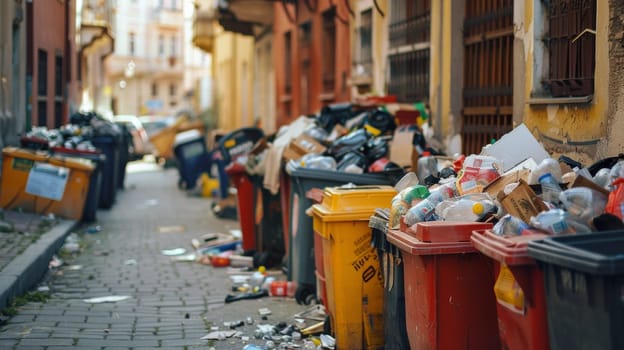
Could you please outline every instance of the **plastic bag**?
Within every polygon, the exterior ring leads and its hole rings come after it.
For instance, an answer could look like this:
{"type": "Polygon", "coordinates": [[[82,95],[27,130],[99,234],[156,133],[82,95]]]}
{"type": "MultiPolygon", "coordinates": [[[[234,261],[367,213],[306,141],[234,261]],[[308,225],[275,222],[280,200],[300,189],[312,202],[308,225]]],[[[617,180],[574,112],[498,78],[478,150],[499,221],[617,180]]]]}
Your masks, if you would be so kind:
{"type": "Polygon", "coordinates": [[[624,216],[624,178],[619,178],[612,183],[612,185],[615,189],[609,194],[608,200],[605,208],[605,212],[612,214],[618,217],[622,220],[624,216]]]}

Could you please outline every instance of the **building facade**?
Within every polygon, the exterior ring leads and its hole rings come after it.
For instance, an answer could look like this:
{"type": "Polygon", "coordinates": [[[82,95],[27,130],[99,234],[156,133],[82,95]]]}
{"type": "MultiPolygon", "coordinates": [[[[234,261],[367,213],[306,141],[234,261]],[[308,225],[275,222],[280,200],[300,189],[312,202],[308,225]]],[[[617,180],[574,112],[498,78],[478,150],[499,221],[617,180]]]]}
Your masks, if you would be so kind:
{"type": "Polygon", "coordinates": [[[49,128],[58,127],[67,122],[70,112],[78,110],[78,97],[75,28],[76,2],[72,0],[64,1],[40,1],[26,2],[27,16],[27,73],[26,81],[27,101],[27,112],[28,118],[33,126],[45,126],[49,128]]]}
{"type": "Polygon", "coordinates": [[[18,135],[23,134],[28,128],[30,123],[26,116],[26,63],[23,59],[26,54],[26,35],[27,29],[26,6],[25,1],[18,0],[0,1],[0,149],[8,145],[15,145],[18,141],[18,135]]]}
{"type": "Polygon", "coordinates": [[[116,6],[114,19],[115,52],[106,58],[106,83],[110,92],[110,110],[102,113],[111,115],[120,114],[145,115],[172,115],[184,106],[184,52],[183,48],[184,36],[183,2],[179,0],[162,0],[157,1],[119,1],[116,6]]]}

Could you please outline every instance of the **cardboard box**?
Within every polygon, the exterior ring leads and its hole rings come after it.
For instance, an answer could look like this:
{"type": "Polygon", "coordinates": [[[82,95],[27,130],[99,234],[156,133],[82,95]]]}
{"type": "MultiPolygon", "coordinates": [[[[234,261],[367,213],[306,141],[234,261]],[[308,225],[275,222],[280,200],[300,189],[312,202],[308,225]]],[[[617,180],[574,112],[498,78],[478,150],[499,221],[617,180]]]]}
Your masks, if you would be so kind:
{"type": "Polygon", "coordinates": [[[591,180],[583,176],[579,175],[577,175],[574,181],[568,185],[569,188],[580,187],[586,187],[592,189],[601,193],[608,197],[610,192],[606,189],[598,185],[591,180]]]}
{"type": "Polygon", "coordinates": [[[390,146],[389,157],[390,161],[395,163],[402,167],[412,167],[413,171],[416,171],[416,164],[419,156],[413,145],[413,141],[415,130],[408,125],[404,126],[400,126],[396,129],[390,146]]]}
{"type": "Polygon", "coordinates": [[[324,153],[327,148],[313,138],[305,134],[301,134],[301,135],[291,141],[289,145],[286,148],[283,153],[283,159],[287,162],[291,160],[295,160],[299,159],[306,154],[312,153],[319,154],[324,153]]]}
{"type": "Polygon", "coordinates": [[[511,215],[519,218],[529,225],[530,221],[530,217],[538,215],[537,214],[548,209],[544,203],[535,193],[524,180],[520,179],[519,184],[512,192],[507,195],[503,192],[499,192],[498,199],[505,211],[511,215]]]}
{"type": "Polygon", "coordinates": [[[499,193],[502,193],[503,189],[509,184],[521,181],[519,180],[527,181],[530,171],[529,169],[520,169],[506,174],[501,176],[497,179],[488,185],[484,188],[484,192],[488,193],[492,198],[497,198],[499,193]]]}

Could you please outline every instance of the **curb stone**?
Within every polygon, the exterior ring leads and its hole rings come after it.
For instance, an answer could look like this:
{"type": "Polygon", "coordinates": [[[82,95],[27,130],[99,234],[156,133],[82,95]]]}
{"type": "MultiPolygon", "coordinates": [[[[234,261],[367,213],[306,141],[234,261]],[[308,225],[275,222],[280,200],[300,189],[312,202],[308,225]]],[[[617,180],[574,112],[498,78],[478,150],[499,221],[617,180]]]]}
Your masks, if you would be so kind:
{"type": "Polygon", "coordinates": [[[5,268],[0,271],[0,310],[6,308],[14,297],[24,294],[31,288],[38,283],[47,270],[49,262],[54,254],[60,249],[65,239],[78,224],[78,222],[73,220],[61,220],[52,229],[41,236],[37,241],[26,248],[27,249],[10,262],[5,268]]]}

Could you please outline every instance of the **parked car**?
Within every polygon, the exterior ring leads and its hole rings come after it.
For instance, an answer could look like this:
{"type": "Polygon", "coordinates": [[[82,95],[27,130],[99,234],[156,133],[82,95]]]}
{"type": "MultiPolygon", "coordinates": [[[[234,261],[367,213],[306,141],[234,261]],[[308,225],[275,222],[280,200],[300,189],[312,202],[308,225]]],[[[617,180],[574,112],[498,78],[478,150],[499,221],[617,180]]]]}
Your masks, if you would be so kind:
{"type": "Polygon", "coordinates": [[[143,125],[139,119],[133,115],[117,115],[113,117],[113,122],[118,123],[123,123],[132,135],[132,143],[129,152],[131,160],[143,159],[143,156],[151,153],[151,147],[149,142],[149,138],[143,125]]]}

